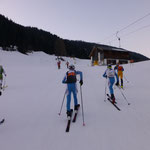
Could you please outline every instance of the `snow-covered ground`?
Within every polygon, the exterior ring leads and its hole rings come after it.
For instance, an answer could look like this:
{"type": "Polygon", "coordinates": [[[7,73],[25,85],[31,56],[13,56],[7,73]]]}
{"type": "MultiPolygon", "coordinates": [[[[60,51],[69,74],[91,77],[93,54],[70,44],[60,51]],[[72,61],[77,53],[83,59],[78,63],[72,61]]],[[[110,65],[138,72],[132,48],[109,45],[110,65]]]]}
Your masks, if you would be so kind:
{"type": "MultiPolygon", "coordinates": [[[[105,94],[105,86],[106,80],[102,76],[106,68],[105,66],[101,67],[90,67],[90,60],[84,60],[76,59],[75,69],[83,72],[84,82],[82,89],[84,108],[85,126],[83,126],[81,109],[80,109],[76,123],[71,124],[70,132],[66,134],[65,130],[67,121],[66,114],[66,100],[63,108],[61,116],[58,115],[66,87],[67,86],[61,83],[67,69],[65,63],[67,62],[62,62],[61,69],[57,69],[56,57],[48,55],[42,52],[36,52],[28,55],[24,55],[17,52],[9,52],[0,50],[0,64],[2,64],[7,74],[6,83],[8,86],[0,98],[0,118],[5,118],[6,122],[2,125],[0,125],[0,150],[150,150],[150,82],[149,78],[150,74],[150,61],[147,61],[130,65],[124,65],[125,70],[124,74],[129,83],[124,78],[124,88],[123,92],[127,99],[126,101],[123,97],[119,89],[115,88],[115,95],[118,103],[117,105],[122,109],[119,111],[111,104],[108,101],[104,102],[105,94]],[[132,105],[127,105],[127,101],[130,102],[132,105]]],[[[80,102],[80,89],[78,83],[78,101],[80,102]]],[[[74,64],[74,60],[69,58],[63,58],[68,61],[74,64]]],[[[72,101],[72,108],[73,106],[73,99],[72,101]]]]}

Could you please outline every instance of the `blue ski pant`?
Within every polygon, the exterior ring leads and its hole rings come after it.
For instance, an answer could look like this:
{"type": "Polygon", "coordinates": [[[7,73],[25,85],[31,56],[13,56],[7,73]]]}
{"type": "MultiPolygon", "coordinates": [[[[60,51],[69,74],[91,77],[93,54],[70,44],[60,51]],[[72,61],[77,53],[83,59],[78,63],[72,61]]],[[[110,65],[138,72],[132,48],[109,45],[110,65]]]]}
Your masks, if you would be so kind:
{"type": "Polygon", "coordinates": [[[68,84],[67,85],[67,103],[66,108],[67,106],[67,111],[70,111],[71,97],[71,93],[73,93],[74,103],[74,105],[77,105],[78,103],[77,96],[77,92],[76,83],[70,83],[68,84]]]}
{"type": "Polygon", "coordinates": [[[115,81],[115,78],[114,77],[110,77],[109,79],[108,77],[108,85],[110,93],[110,94],[114,94],[113,86],[115,81]]]}

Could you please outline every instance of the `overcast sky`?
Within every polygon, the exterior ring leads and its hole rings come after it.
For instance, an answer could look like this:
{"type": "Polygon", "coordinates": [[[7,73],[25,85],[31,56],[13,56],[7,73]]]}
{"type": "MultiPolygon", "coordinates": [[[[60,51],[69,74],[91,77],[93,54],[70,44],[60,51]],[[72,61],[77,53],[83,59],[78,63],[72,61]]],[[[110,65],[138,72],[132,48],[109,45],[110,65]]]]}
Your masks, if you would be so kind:
{"type": "Polygon", "coordinates": [[[45,30],[57,35],[62,38],[66,39],[75,40],[80,40],[90,42],[94,42],[119,47],[119,41],[117,40],[117,36],[120,37],[120,43],[121,47],[129,50],[143,54],[146,56],[150,57],[150,0],[0,0],[0,14],[4,15],[15,22],[22,25],[26,26],[30,26],[45,30]],[[117,35],[116,37],[117,31],[119,31],[117,35]]]}

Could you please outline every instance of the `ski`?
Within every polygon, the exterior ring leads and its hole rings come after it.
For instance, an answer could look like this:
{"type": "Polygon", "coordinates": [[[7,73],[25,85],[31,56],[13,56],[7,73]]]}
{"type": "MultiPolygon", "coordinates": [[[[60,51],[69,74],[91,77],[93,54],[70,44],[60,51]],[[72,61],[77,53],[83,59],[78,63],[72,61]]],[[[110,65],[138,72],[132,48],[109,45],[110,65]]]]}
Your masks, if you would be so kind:
{"type": "Polygon", "coordinates": [[[71,120],[73,112],[72,108],[71,111],[71,116],[68,116],[68,120],[66,130],[66,132],[69,132],[70,128],[71,120]]]}
{"type": "Polygon", "coordinates": [[[122,111],[121,110],[116,104],[112,102],[111,97],[110,98],[109,94],[107,94],[108,98],[107,99],[118,111],[122,111]]]}
{"type": "Polygon", "coordinates": [[[119,84],[118,86],[116,85],[117,88],[120,89],[124,90],[124,87],[121,87],[119,84]]]}
{"type": "Polygon", "coordinates": [[[0,125],[4,123],[5,119],[3,119],[0,121],[0,125]]]}
{"type": "Polygon", "coordinates": [[[76,120],[78,112],[80,105],[78,103],[78,107],[76,111],[75,109],[75,115],[74,113],[73,121],[71,122],[76,122],[76,120]]]}

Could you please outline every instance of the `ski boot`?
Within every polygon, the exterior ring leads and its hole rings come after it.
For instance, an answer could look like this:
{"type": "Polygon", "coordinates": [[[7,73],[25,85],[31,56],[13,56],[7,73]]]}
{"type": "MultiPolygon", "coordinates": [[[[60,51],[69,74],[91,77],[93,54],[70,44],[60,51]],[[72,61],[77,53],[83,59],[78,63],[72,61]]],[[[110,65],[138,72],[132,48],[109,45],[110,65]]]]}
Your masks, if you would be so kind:
{"type": "Polygon", "coordinates": [[[67,113],[66,111],[67,117],[71,117],[71,111],[67,111],[67,113]]]}
{"type": "Polygon", "coordinates": [[[73,110],[72,108],[69,112],[67,109],[66,115],[67,113],[67,118],[71,118],[73,110]]]}
{"type": "Polygon", "coordinates": [[[115,82],[117,83],[115,85],[119,87],[119,82],[115,82]]]}
{"type": "Polygon", "coordinates": [[[114,94],[111,94],[111,99],[113,104],[116,104],[115,98],[114,94]]]}
{"type": "Polygon", "coordinates": [[[123,79],[121,79],[121,87],[123,90],[123,79]]]}
{"type": "Polygon", "coordinates": [[[78,104],[74,106],[74,110],[78,110],[78,109],[80,106],[80,104],[78,104]]]}

